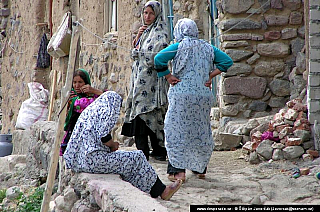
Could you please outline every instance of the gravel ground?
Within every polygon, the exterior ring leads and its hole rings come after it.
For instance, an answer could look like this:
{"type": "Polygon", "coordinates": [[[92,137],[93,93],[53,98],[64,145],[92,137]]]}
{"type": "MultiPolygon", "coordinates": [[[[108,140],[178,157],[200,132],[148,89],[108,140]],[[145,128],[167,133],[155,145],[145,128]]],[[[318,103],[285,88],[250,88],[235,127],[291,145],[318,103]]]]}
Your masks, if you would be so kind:
{"type": "MultiPolygon", "coordinates": [[[[305,205],[320,204],[320,181],[314,177],[315,173],[320,171],[320,159],[305,162],[301,160],[293,161],[268,161],[257,164],[251,164],[243,159],[241,149],[233,151],[214,151],[211,158],[205,180],[200,179],[187,169],[186,176],[186,181],[175,195],[168,201],[159,200],[161,204],[168,208],[169,211],[190,211],[190,205],[277,205],[281,204],[290,205],[296,205],[303,204],[305,205]],[[295,167],[310,169],[310,174],[301,176],[298,178],[293,178],[291,169],[295,167]]],[[[166,170],[167,164],[166,162],[157,161],[151,158],[150,162],[155,169],[162,181],[166,184],[172,183],[167,178],[166,170]]]]}

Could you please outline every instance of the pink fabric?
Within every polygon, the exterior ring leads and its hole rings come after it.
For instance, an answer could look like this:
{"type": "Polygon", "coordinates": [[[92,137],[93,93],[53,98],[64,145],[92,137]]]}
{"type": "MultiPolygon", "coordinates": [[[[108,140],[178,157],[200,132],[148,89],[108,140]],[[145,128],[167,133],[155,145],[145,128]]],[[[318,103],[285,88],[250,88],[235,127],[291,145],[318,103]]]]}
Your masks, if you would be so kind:
{"type": "Polygon", "coordinates": [[[265,131],[261,136],[261,141],[266,140],[279,141],[279,138],[277,138],[273,136],[273,132],[269,131],[265,131]]]}
{"type": "Polygon", "coordinates": [[[89,97],[90,98],[84,97],[83,98],[77,99],[74,104],[74,110],[79,113],[80,113],[89,105],[95,100],[95,98],[89,97]]]}

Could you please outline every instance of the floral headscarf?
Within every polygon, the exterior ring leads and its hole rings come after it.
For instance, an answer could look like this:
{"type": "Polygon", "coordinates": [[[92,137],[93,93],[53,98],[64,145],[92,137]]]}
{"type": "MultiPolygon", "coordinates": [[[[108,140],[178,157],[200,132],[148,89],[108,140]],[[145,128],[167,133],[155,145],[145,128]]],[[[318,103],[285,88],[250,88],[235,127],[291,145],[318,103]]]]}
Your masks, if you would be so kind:
{"type": "MultiPolygon", "coordinates": [[[[98,98],[83,111],[80,116],[79,120],[83,124],[78,124],[75,128],[70,141],[79,139],[83,135],[87,135],[86,139],[89,141],[95,141],[99,143],[101,142],[101,138],[104,137],[111,132],[117,121],[119,116],[122,101],[122,97],[117,93],[113,91],[107,91],[98,98]],[[92,135],[92,139],[88,138],[92,135]],[[86,131],[88,134],[82,132],[86,131]]],[[[94,143],[87,145],[91,146],[90,145],[94,146],[94,143]]]]}
{"type": "Polygon", "coordinates": [[[140,61],[141,61],[145,62],[147,66],[153,67],[154,63],[153,59],[157,52],[168,46],[168,39],[167,26],[165,22],[163,21],[161,4],[157,1],[148,1],[144,6],[141,14],[142,22],[143,23],[144,23],[143,16],[143,12],[145,8],[150,6],[153,10],[155,13],[155,19],[153,23],[148,26],[148,27],[143,33],[140,38],[140,50],[139,48],[140,56],[140,61]]]}
{"type": "Polygon", "coordinates": [[[79,158],[78,154],[88,154],[95,151],[103,150],[103,149],[110,152],[110,148],[101,143],[101,138],[109,134],[115,125],[119,117],[122,100],[120,95],[113,91],[107,91],[101,95],[81,113],[76,124],[72,134],[64,156],[66,160],[68,169],[70,168],[70,164],[78,163],[79,158]]]}
{"type": "Polygon", "coordinates": [[[149,6],[152,8],[155,14],[155,19],[153,23],[156,23],[158,20],[159,22],[158,17],[162,15],[162,13],[161,4],[157,1],[149,1],[144,5],[141,16],[142,20],[142,23],[145,24],[144,22],[143,13],[144,9],[149,6]]]}
{"type": "Polygon", "coordinates": [[[174,36],[177,42],[181,42],[185,37],[196,38],[198,38],[198,29],[196,24],[193,20],[186,18],[182,18],[184,19],[180,19],[176,24],[174,30],[174,36]]]}
{"type": "MultiPolygon", "coordinates": [[[[202,63],[202,58],[206,58],[213,62],[214,54],[211,45],[203,40],[198,39],[198,29],[196,23],[192,20],[187,18],[183,18],[178,21],[175,26],[174,31],[174,36],[176,40],[179,44],[176,56],[175,55],[173,66],[174,64],[174,74],[178,74],[178,72],[186,68],[188,69],[192,69],[196,70],[200,63],[202,63]]],[[[206,67],[210,70],[213,70],[213,67],[206,67]]]]}

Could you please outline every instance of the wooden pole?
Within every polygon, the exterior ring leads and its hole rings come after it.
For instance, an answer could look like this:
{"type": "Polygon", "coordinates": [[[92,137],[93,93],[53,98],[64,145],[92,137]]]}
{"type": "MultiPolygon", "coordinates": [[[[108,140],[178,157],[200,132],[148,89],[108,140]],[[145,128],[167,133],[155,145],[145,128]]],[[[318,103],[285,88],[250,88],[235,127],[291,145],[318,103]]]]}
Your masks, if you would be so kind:
{"type": "Polygon", "coordinates": [[[57,75],[57,70],[53,70],[53,76],[51,89],[50,100],[49,110],[48,117],[47,121],[51,121],[51,118],[53,109],[54,95],[56,87],[57,75]]]}
{"type": "MultiPolygon", "coordinates": [[[[66,107],[64,107],[65,103],[69,100],[69,93],[72,87],[72,80],[74,71],[77,66],[80,48],[80,28],[76,25],[72,25],[72,35],[71,40],[69,57],[68,66],[65,85],[61,91],[61,101],[60,110],[63,110],[60,114],[58,123],[57,124],[56,134],[53,148],[53,152],[51,158],[48,175],[43,199],[41,207],[41,212],[47,212],[49,208],[49,204],[51,199],[52,191],[56,174],[57,167],[59,156],[60,145],[63,135],[63,128],[66,115],[66,107]]],[[[76,16],[72,16],[72,24],[76,20],[76,16]]]]}

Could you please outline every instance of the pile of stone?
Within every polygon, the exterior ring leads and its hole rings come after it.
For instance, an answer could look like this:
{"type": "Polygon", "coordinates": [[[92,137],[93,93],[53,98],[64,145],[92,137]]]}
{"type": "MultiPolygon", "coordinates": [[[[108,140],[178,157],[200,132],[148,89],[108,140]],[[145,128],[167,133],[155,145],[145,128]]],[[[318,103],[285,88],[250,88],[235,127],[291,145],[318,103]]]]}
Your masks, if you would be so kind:
{"type": "Polygon", "coordinates": [[[273,119],[269,123],[268,129],[264,132],[258,131],[252,131],[250,137],[251,140],[245,143],[242,148],[247,160],[251,163],[259,163],[260,161],[275,160],[284,160],[282,159],[293,160],[301,157],[305,160],[312,160],[316,157],[319,157],[318,151],[314,151],[314,144],[311,135],[311,130],[310,123],[307,118],[307,105],[303,104],[301,99],[295,99],[286,103],[286,107],[282,109],[274,115],[273,119]]]}

